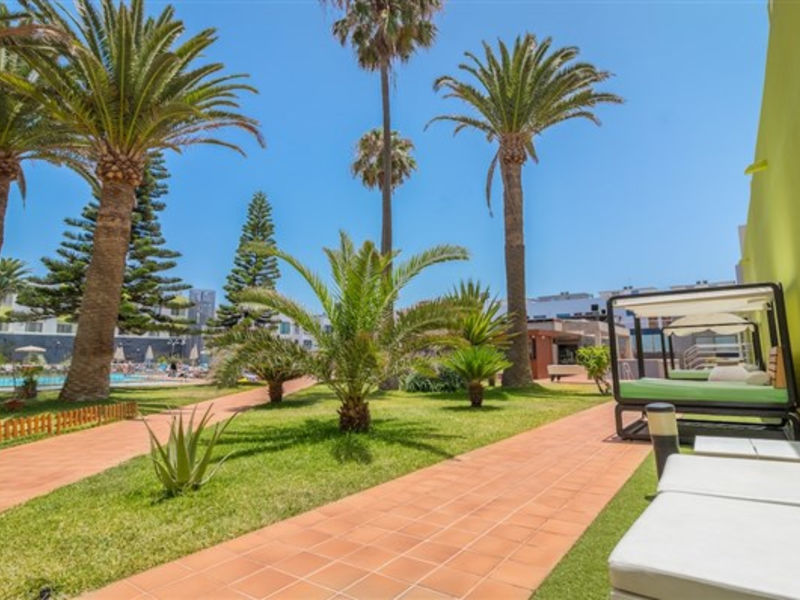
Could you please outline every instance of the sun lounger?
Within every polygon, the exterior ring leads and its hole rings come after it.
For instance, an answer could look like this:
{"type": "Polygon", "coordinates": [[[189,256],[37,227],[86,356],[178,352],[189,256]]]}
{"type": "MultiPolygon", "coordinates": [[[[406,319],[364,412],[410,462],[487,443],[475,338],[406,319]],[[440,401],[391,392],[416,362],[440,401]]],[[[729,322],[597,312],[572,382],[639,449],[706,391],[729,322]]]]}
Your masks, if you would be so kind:
{"type": "Polygon", "coordinates": [[[710,436],[697,436],[694,445],[694,451],[696,455],[725,457],[729,457],[800,462],[800,442],[780,440],[741,438],[730,438],[710,436]]]}
{"type": "Polygon", "coordinates": [[[780,461],[763,461],[735,458],[726,458],[675,454],[669,458],[658,486],[658,492],[675,492],[708,495],[754,501],[794,505],[800,507],[800,464],[780,461]]]}
{"type": "MultiPolygon", "coordinates": [[[[796,572],[796,541],[800,535],[800,507],[692,494],[665,492],[659,495],[621,540],[609,558],[610,578],[614,591],[611,597],[623,600],[638,598],[657,600],[739,600],[800,598],[800,579],[796,572]]],[[[764,466],[767,462],[743,461],[764,466]]]]}

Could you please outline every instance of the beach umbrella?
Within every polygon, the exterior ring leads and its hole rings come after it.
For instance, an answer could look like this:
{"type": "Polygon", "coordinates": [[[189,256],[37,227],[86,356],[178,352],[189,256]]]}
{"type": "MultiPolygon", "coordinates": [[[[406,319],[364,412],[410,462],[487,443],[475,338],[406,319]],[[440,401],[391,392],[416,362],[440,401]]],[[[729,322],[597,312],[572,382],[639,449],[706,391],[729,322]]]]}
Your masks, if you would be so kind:
{"type": "Polygon", "coordinates": [[[125,355],[123,347],[121,345],[116,348],[113,358],[116,361],[124,362],[125,360],[125,355]]]}
{"type": "Polygon", "coordinates": [[[189,355],[189,359],[191,362],[195,362],[198,360],[199,356],[197,345],[195,343],[192,348],[189,355]]]}
{"type": "Polygon", "coordinates": [[[45,353],[47,349],[40,347],[30,345],[32,346],[25,346],[14,349],[15,352],[31,354],[40,353],[45,353]]]}
{"type": "Polygon", "coordinates": [[[152,348],[149,344],[148,346],[145,355],[145,361],[148,362],[152,362],[154,359],[154,353],[152,348]]]}

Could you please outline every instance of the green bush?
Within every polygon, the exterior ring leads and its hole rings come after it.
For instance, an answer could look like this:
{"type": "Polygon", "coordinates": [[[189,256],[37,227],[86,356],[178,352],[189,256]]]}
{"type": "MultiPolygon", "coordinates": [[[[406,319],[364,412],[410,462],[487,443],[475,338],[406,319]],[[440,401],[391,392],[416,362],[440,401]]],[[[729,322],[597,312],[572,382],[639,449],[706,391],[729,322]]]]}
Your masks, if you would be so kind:
{"type": "Polygon", "coordinates": [[[470,401],[473,407],[482,407],[483,395],[483,381],[494,376],[511,364],[502,352],[493,346],[485,345],[465,347],[458,350],[448,357],[446,364],[462,377],[468,388],[470,401]]]}
{"type": "Polygon", "coordinates": [[[417,372],[413,372],[404,379],[401,384],[404,391],[412,393],[443,393],[460,391],[465,388],[462,378],[453,370],[442,366],[433,377],[417,372]]]}
{"type": "Polygon", "coordinates": [[[578,349],[577,356],[577,363],[586,369],[588,377],[594,380],[601,394],[605,395],[610,393],[611,387],[606,378],[610,366],[611,358],[609,348],[605,346],[586,346],[578,349]]]}
{"type": "Polygon", "coordinates": [[[204,450],[199,448],[201,437],[209,421],[211,407],[210,405],[195,430],[193,426],[196,410],[195,408],[185,428],[182,414],[172,419],[169,438],[165,444],[161,444],[145,421],[150,436],[151,446],[151,455],[156,475],[164,487],[167,495],[174,496],[200,487],[211,479],[227,457],[220,460],[212,470],[208,471],[213,450],[222,434],[234,417],[216,424],[204,450]]]}

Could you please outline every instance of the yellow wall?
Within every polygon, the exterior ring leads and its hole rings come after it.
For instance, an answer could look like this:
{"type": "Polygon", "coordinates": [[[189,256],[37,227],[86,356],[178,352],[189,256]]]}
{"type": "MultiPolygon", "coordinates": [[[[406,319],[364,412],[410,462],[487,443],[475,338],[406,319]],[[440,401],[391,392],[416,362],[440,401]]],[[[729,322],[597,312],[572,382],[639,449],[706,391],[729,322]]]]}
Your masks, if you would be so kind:
{"type": "Polygon", "coordinates": [[[741,267],[744,279],[749,282],[770,281],[780,282],[784,289],[796,371],[800,372],[800,20],[800,3],[795,0],[774,0],[771,4],[770,30],[764,90],[756,149],[754,161],[767,160],[767,167],[752,176],[750,204],[741,267]]]}

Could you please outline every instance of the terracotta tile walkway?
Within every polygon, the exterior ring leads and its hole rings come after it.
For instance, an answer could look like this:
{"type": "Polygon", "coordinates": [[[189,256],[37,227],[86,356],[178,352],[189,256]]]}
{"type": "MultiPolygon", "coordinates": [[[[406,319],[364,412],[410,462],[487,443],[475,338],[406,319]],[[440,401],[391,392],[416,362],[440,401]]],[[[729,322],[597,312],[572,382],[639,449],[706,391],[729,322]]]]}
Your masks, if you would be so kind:
{"type": "MultiPolygon", "coordinates": [[[[149,436],[140,419],[119,422],[13,447],[0,451],[0,511],[107,469],[149,451],[149,436]]],[[[266,388],[260,388],[186,406],[179,410],[189,414],[195,405],[201,415],[210,403],[214,405],[212,422],[221,420],[236,412],[268,401],[266,388]]],[[[167,437],[172,416],[179,411],[170,411],[166,413],[148,416],[147,420],[154,432],[163,440],[167,437]]],[[[287,383],[285,388],[290,393],[314,384],[311,379],[299,379],[287,383]]]]}
{"type": "Polygon", "coordinates": [[[604,441],[613,429],[613,404],[605,404],[416,472],[121,581],[86,596],[94,600],[163,599],[347,599],[411,599],[476,598],[496,600],[526,599],[649,453],[649,446],[604,441]]]}

